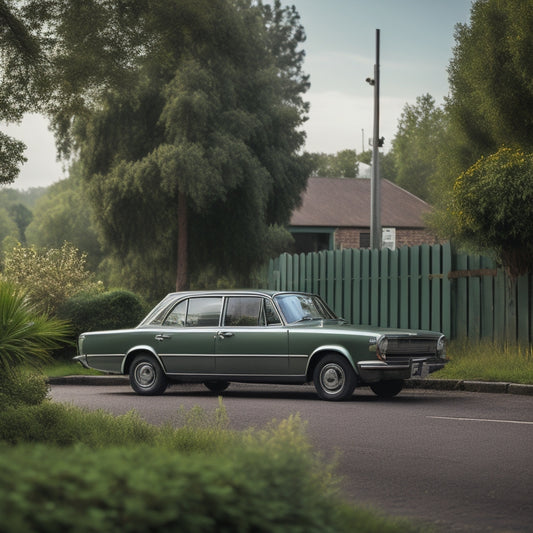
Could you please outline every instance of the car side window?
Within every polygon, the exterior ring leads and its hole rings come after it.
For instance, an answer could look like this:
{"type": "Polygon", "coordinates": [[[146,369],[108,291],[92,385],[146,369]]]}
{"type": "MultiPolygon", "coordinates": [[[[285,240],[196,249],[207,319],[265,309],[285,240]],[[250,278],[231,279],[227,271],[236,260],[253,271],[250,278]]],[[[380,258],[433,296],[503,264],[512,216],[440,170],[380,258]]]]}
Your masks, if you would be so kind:
{"type": "Polygon", "coordinates": [[[186,322],[187,300],[185,300],[178,303],[167,316],[163,323],[164,326],[184,327],[186,322]]]}
{"type": "Polygon", "coordinates": [[[189,298],[188,309],[185,325],[188,327],[215,327],[219,325],[222,303],[222,297],[201,297],[197,298],[189,298]]]}
{"type": "Polygon", "coordinates": [[[267,326],[277,325],[281,325],[281,320],[271,301],[264,299],[264,321],[267,326]]]}
{"type": "Polygon", "coordinates": [[[231,297],[227,299],[224,323],[225,326],[253,326],[264,325],[264,321],[260,322],[262,307],[262,298],[254,297],[231,297]]]}

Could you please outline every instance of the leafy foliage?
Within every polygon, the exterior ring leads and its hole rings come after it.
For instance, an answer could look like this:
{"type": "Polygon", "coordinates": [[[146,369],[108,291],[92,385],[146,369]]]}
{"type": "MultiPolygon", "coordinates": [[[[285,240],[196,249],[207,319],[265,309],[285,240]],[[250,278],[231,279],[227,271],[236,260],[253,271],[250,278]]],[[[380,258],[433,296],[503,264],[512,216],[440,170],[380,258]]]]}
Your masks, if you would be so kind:
{"type": "Polygon", "coordinates": [[[77,249],[67,242],[60,248],[44,249],[40,250],[34,247],[24,247],[20,245],[7,252],[4,259],[3,277],[8,280],[27,290],[28,301],[34,306],[47,313],[54,313],[58,306],[68,298],[81,291],[100,291],[100,285],[92,280],[92,275],[85,267],[85,255],[80,255],[77,249]]]}
{"type": "MultiPolygon", "coordinates": [[[[88,413],[65,405],[46,403],[38,406],[0,412],[0,440],[21,443],[17,446],[1,445],[0,464],[0,528],[7,533],[19,531],[74,529],[78,531],[120,531],[131,532],[170,530],[209,532],[242,531],[339,533],[352,531],[385,533],[417,531],[406,521],[389,521],[369,511],[349,507],[338,500],[331,465],[322,463],[309,446],[304,423],[295,415],[260,432],[233,433],[217,425],[193,430],[198,439],[191,448],[192,429],[189,425],[178,428],[149,426],[134,413],[115,418],[103,412],[88,413]],[[42,442],[45,434],[62,447],[41,444],[25,445],[20,442],[42,442]]],[[[192,413],[194,420],[201,413],[192,413]]]]}
{"type": "Polygon", "coordinates": [[[431,95],[427,94],[416,98],[416,105],[406,104],[398,123],[398,130],[392,144],[397,173],[395,182],[400,186],[424,200],[429,201],[431,197],[432,182],[436,181],[438,156],[446,129],[446,117],[443,110],[435,106],[435,101],[431,95]]]}
{"type": "Polygon", "coordinates": [[[442,166],[443,174],[455,179],[459,174],[478,160],[480,156],[494,153],[503,145],[520,147],[528,152],[533,150],[533,39],[533,0],[503,2],[499,0],[476,0],[472,6],[469,24],[458,24],[456,28],[454,54],[449,66],[450,96],[446,106],[450,119],[450,143],[448,147],[451,157],[446,158],[442,166]]]}
{"type": "Polygon", "coordinates": [[[354,178],[358,176],[359,172],[357,155],[355,150],[346,149],[338,152],[336,154],[316,153],[310,155],[313,167],[312,172],[313,175],[323,177],[341,177],[354,178]]]}
{"type": "Polygon", "coordinates": [[[70,328],[66,322],[38,313],[22,289],[12,284],[0,281],[0,374],[4,373],[8,374],[15,368],[24,363],[37,365],[49,360],[49,353],[68,339],[70,328]]]}
{"type": "Polygon", "coordinates": [[[92,331],[129,328],[135,327],[139,323],[149,310],[141,299],[131,292],[122,290],[114,290],[101,293],[83,293],[75,295],[64,302],[57,310],[57,316],[71,322],[75,337],[85,331],[92,331]]]}
{"type": "Polygon", "coordinates": [[[483,157],[456,180],[448,213],[451,218],[453,236],[462,241],[479,248],[493,250],[497,258],[508,270],[514,276],[531,271],[533,267],[533,154],[527,154],[522,151],[503,147],[497,152],[487,157],[483,157]]]}
{"type": "Polygon", "coordinates": [[[31,406],[40,404],[48,397],[49,388],[46,377],[42,374],[34,372],[29,372],[25,369],[17,368],[7,372],[0,372],[0,411],[12,407],[18,408],[22,406],[31,406]]]}
{"type": "Polygon", "coordinates": [[[32,219],[23,232],[28,244],[40,248],[61,248],[64,243],[69,242],[85,255],[88,270],[95,272],[104,256],[97,235],[97,231],[93,221],[93,210],[86,197],[79,174],[79,164],[71,166],[69,178],[49,186],[46,193],[38,199],[32,213],[32,219]]]}

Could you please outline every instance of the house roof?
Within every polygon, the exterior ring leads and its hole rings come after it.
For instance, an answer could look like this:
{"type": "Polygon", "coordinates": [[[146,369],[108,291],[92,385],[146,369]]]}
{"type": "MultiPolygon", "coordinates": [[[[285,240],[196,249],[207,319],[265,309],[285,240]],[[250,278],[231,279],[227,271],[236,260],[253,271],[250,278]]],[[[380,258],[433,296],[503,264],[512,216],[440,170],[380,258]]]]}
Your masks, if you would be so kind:
{"type": "MultiPolygon", "coordinates": [[[[363,178],[323,178],[311,177],[308,181],[307,187],[302,196],[302,205],[294,211],[289,226],[340,227],[370,227],[371,189],[371,180],[363,178]]],[[[385,227],[424,228],[423,215],[431,211],[431,206],[424,201],[386,179],[381,179],[381,225],[385,227]]]]}

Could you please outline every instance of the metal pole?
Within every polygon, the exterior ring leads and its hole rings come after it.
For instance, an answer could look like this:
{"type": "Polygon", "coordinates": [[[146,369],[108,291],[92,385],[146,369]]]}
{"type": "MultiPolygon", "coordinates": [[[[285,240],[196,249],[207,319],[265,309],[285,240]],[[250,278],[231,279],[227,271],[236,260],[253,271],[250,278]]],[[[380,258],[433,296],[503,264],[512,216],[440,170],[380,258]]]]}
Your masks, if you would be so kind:
{"type": "Polygon", "coordinates": [[[374,66],[374,115],[372,153],[371,193],[371,213],[370,236],[370,245],[372,249],[380,249],[382,237],[381,234],[381,215],[380,211],[381,203],[381,194],[379,166],[379,146],[380,142],[379,135],[379,88],[380,82],[379,78],[380,74],[380,30],[376,28],[376,62],[374,66]]]}

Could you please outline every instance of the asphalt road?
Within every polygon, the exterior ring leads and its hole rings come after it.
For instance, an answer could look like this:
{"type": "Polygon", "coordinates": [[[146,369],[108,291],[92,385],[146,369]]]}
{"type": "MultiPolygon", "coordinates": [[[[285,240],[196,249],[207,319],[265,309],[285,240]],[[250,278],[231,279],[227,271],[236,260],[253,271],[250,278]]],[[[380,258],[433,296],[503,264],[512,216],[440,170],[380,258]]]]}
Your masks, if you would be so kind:
{"type": "MultiPolygon", "coordinates": [[[[326,458],[331,458],[339,451],[338,471],[343,477],[342,489],[344,497],[358,504],[370,505],[388,514],[410,517],[436,527],[438,531],[533,532],[533,396],[422,390],[405,390],[394,400],[381,400],[365,389],[357,390],[350,401],[339,403],[319,401],[311,386],[276,386],[233,384],[223,395],[232,428],[262,427],[274,418],[281,419],[297,412],[307,422],[310,439],[326,458]]],[[[218,398],[201,385],[173,385],[160,397],[139,397],[127,386],[52,385],[51,395],[54,400],[94,409],[104,409],[116,414],[122,414],[134,409],[149,422],[156,424],[176,421],[176,410],[181,406],[188,408],[198,405],[212,411],[218,406],[218,398]]]]}

